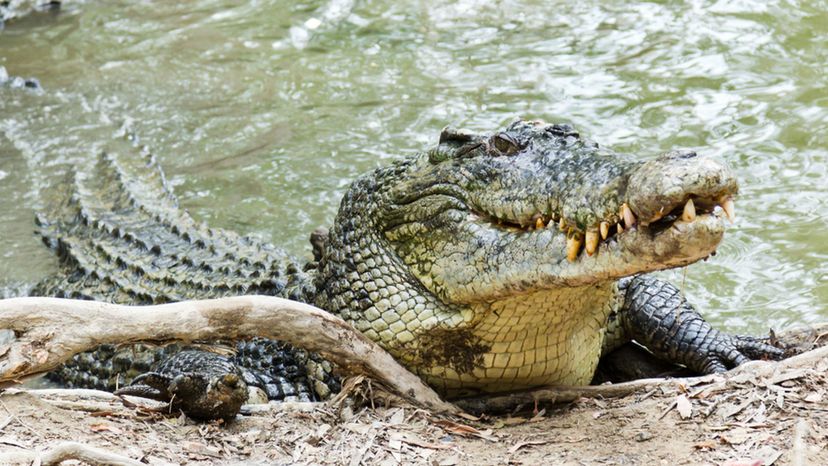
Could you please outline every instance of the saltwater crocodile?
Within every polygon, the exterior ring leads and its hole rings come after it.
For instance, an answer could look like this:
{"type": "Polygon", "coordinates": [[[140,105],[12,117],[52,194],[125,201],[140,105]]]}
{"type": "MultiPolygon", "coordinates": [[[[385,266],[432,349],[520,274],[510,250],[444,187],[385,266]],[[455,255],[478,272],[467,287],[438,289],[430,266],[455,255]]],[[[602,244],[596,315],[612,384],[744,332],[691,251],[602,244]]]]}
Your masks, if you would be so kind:
{"type": "MultiPolygon", "coordinates": [[[[276,295],[310,303],[341,316],[446,396],[513,390],[549,384],[589,384],[601,353],[633,338],[658,356],[704,373],[724,371],[751,358],[778,357],[780,351],[753,338],[728,335],[711,328],[672,285],[643,273],[691,264],[714,253],[724,234],[724,217],[732,217],[737,183],[730,171],[716,160],[677,150],[644,162],[612,151],[580,137],[570,126],[518,120],[503,130],[487,135],[444,129],[435,148],[359,177],[346,192],[330,232],[314,236],[315,261],[304,264],[262,241],[204,227],[179,210],[160,169],[151,157],[141,176],[131,175],[114,153],[103,154],[91,173],[77,175],[58,209],[39,218],[41,236],[62,257],[62,273],[39,284],[36,294],[136,303],[150,303],[238,294],[276,295]]],[[[108,349],[78,358],[56,375],[77,385],[114,386],[115,373],[148,367],[135,364],[133,353],[108,349]]],[[[275,342],[254,342],[241,359],[259,366],[245,377],[271,383],[281,375],[269,370],[270,361],[294,350],[275,342]]],[[[322,360],[301,357],[311,362],[310,384],[329,369],[322,360]]],[[[306,381],[304,371],[290,380],[306,381]]],[[[325,384],[317,383],[314,388],[325,392],[325,384]]]]}

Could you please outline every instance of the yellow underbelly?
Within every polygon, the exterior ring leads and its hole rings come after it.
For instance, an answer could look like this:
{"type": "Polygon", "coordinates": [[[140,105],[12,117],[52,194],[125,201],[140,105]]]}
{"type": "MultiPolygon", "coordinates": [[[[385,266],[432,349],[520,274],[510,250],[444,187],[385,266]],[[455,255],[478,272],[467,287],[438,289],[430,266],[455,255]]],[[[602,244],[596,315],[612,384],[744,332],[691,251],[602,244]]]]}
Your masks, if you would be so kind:
{"type": "MultiPolygon", "coordinates": [[[[402,353],[402,362],[407,365],[437,390],[448,396],[458,396],[482,392],[499,392],[548,385],[582,385],[590,383],[599,359],[608,315],[617,305],[612,283],[578,288],[537,292],[500,301],[475,310],[475,321],[469,323],[467,329],[478,347],[485,349],[476,360],[473,368],[436,364],[424,364],[420,361],[411,361],[402,353]]],[[[419,344],[428,344],[426,339],[420,338],[419,344]]]]}

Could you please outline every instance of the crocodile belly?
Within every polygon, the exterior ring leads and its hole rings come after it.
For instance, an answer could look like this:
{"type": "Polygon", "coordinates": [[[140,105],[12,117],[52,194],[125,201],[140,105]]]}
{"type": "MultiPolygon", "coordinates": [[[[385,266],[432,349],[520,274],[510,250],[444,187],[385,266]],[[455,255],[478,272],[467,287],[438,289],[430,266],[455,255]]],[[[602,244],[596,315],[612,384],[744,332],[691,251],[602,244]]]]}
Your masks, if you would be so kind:
{"type": "MultiPolygon", "coordinates": [[[[544,291],[492,303],[482,319],[468,327],[468,343],[464,346],[456,340],[450,344],[441,341],[418,339],[419,343],[457,352],[442,361],[463,361],[457,355],[470,348],[479,352],[470,364],[423,364],[423,361],[407,361],[403,353],[402,359],[434,388],[450,397],[469,395],[482,392],[501,392],[547,385],[585,385],[590,383],[599,359],[609,313],[619,305],[619,299],[612,283],[586,287],[544,291]]],[[[444,333],[456,339],[457,329],[452,332],[435,331],[435,339],[440,339],[444,333]]]]}

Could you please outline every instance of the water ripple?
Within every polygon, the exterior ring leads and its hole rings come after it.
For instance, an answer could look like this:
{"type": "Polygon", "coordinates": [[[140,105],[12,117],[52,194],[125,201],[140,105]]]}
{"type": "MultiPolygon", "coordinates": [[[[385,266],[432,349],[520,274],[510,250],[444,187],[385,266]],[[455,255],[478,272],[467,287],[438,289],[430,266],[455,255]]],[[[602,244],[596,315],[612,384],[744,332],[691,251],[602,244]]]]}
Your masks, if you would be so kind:
{"type": "Polygon", "coordinates": [[[0,174],[0,196],[12,208],[0,213],[0,249],[17,251],[0,262],[0,281],[25,284],[54,265],[31,236],[31,213],[42,201],[39,194],[75,166],[90,162],[105,140],[126,121],[159,156],[186,208],[217,226],[258,233],[297,253],[307,254],[307,232],[331,221],[344,188],[355,176],[433,144],[446,123],[487,131],[520,116],[570,122],[595,141],[646,158],[683,145],[727,160],[741,181],[738,218],[715,259],[665,274],[680,283],[712,320],[743,332],[828,317],[828,232],[826,187],[828,132],[828,4],[823,0],[693,0],[686,2],[628,2],[616,1],[550,2],[461,0],[457,2],[326,1],[294,2],[271,0],[230,5],[217,0],[152,4],[95,2],[51,19],[11,23],[1,33],[4,65],[12,74],[39,77],[48,93],[40,97],[0,90],[0,174]],[[33,257],[44,265],[27,275],[21,272],[33,257]]]}

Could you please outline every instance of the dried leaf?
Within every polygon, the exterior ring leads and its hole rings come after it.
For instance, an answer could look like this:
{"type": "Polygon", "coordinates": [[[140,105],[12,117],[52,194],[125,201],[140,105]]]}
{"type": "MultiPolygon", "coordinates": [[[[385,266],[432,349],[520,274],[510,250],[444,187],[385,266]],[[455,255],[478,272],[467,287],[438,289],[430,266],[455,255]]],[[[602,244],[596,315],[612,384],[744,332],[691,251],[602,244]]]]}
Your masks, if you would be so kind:
{"type": "Polygon", "coordinates": [[[774,376],[769,383],[774,384],[780,384],[783,382],[796,379],[803,377],[813,370],[809,368],[801,368],[799,369],[791,370],[774,376]]]}
{"type": "Polygon", "coordinates": [[[402,442],[400,438],[399,439],[399,434],[392,434],[389,439],[388,443],[388,447],[393,450],[400,450],[402,447],[402,442]]]}
{"type": "Polygon", "coordinates": [[[361,435],[365,435],[370,431],[372,427],[370,424],[360,423],[347,423],[343,426],[350,431],[361,435]]]}
{"type": "Polygon", "coordinates": [[[767,445],[762,447],[756,452],[756,457],[757,455],[761,459],[759,464],[762,466],[772,466],[779,458],[782,454],[782,452],[770,446],[767,445]]]}
{"type": "Polygon", "coordinates": [[[316,438],[317,437],[324,437],[325,434],[333,428],[330,424],[324,423],[318,427],[315,433],[316,438]]]}
{"type": "Polygon", "coordinates": [[[693,447],[698,450],[714,450],[718,445],[718,443],[713,440],[706,440],[693,445],[693,447]]]}
{"type": "Polygon", "coordinates": [[[491,430],[481,431],[471,426],[466,425],[447,420],[437,420],[433,423],[439,426],[451,433],[465,437],[476,437],[495,442],[498,440],[491,435],[491,430]]]}
{"type": "Polygon", "coordinates": [[[722,410],[722,418],[726,419],[737,414],[743,410],[748,406],[753,403],[755,397],[751,397],[740,404],[736,406],[730,405],[730,407],[722,410]]]}
{"type": "Polygon", "coordinates": [[[450,449],[452,445],[446,444],[441,444],[429,442],[424,441],[410,434],[402,433],[398,434],[394,434],[399,436],[399,440],[407,444],[423,448],[431,449],[435,450],[440,449],[450,449]]]}
{"type": "Polygon", "coordinates": [[[509,426],[518,425],[525,423],[528,421],[526,418],[518,417],[508,417],[503,419],[497,419],[492,426],[493,428],[498,429],[509,426]]]}
{"type": "Polygon", "coordinates": [[[390,425],[398,425],[403,423],[405,418],[405,414],[404,409],[400,408],[394,412],[390,417],[388,421],[390,425]]]}
{"type": "Polygon", "coordinates": [[[738,428],[730,431],[726,433],[721,434],[719,437],[722,443],[733,445],[737,445],[743,443],[752,437],[751,433],[746,429],[738,428]]]}
{"type": "Polygon", "coordinates": [[[117,434],[121,434],[122,430],[110,424],[106,423],[99,423],[90,425],[90,430],[94,432],[111,432],[117,434]]]}
{"type": "Polygon", "coordinates": [[[48,351],[41,349],[39,349],[34,351],[34,357],[38,364],[45,364],[48,360],[49,355],[48,351]]]}
{"type": "Polygon", "coordinates": [[[642,442],[647,441],[652,439],[653,437],[652,433],[644,431],[645,432],[640,432],[638,433],[634,436],[634,440],[638,442],[642,442]]]}
{"type": "Polygon", "coordinates": [[[689,419],[692,414],[692,407],[691,403],[685,394],[677,395],[676,402],[676,408],[680,415],[682,419],[689,419]]]}
{"type": "Polygon", "coordinates": [[[211,456],[218,457],[220,456],[220,452],[217,448],[209,446],[199,442],[190,441],[186,441],[181,444],[186,450],[197,455],[206,455],[211,456]]]}
{"type": "Polygon", "coordinates": [[[514,454],[516,452],[521,448],[526,446],[537,445],[541,445],[549,443],[553,441],[550,439],[545,440],[531,440],[521,441],[512,446],[508,450],[510,454],[514,454]]]}
{"type": "Polygon", "coordinates": [[[530,422],[539,422],[543,420],[546,413],[546,409],[545,408],[541,410],[530,419],[530,422]]]}

